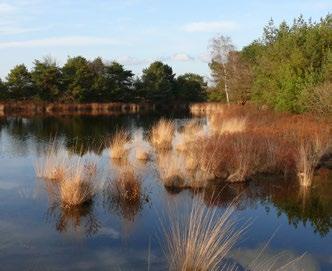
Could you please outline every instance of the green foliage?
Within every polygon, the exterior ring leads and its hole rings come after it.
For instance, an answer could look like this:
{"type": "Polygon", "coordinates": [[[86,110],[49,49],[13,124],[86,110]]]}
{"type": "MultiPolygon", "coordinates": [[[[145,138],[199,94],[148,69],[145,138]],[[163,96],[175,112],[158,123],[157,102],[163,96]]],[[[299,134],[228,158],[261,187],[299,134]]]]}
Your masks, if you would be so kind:
{"type": "Polygon", "coordinates": [[[147,101],[157,103],[180,101],[182,102],[201,101],[206,98],[206,89],[207,85],[203,78],[196,74],[186,74],[175,78],[171,67],[158,61],[151,64],[148,68],[144,70],[141,78],[134,79],[134,75],[131,71],[124,68],[124,66],[115,61],[106,63],[99,57],[90,62],[83,57],[79,56],[69,58],[63,67],[59,67],[53,59],[47,57],[42,60],[35,60],[31,73],[27,69],[24,65],[19,65],[12,69],[4,84],[0,79],[0,100],[12,99],[17,100],[37,99],[45,101],[60,102],[136,102],[147,101]]]}
{"type": "Polygon", "coordinates": [[[217,89],[213,88],[215,89],[210,89],[207,93],[207,101],[212,102],[226,102],[226,100],[225,93],[220,91],[221,90],[217,89]]]}
{"type": "Polygon", "coordinates": [[[9,73],[6,79],[6,84],[8,88],[8,94],[10,98],[15,98],[25,100],[33,97],[35,93],[35,88],[33,85],[32,78],[31,80],[31,75],[24,64],[22,64],[14,67],[9,73]]]}
{"type": "Polygon", "coordinates": [[[257,41],[242,50],[242,54],[248,59],[253,67],[254,73],[254,80],[252,88],[252,99],[260,103],[269,105],[269,106],[281,111],[287,111],[300,113],[307,110],[306,104],[313,98],[307,91],[327,80],[331,80],[331,76],[332,66],[331,61],[332,39],[331,16],[329,15],[318,23],[306,22],[301,16],[294,21],[293,25],[289,26],[283,21],[277,29],[271,21],[264,31],[263,41],[257,41]]]}
{"type": "Polygon", "coordinates": [[[8,98],[8,90],[5,84],[1,79],[0,77],[0,100],[6,100],[4,99],[8,98]]]}
{"type": "Polygon", "coordinates": [[[37,95],[40,99],[45,100],[51,101],[57,99],[61,95],[62,79],[62,75],[61,70],[51,58],[44,58],[43,61],[35,60],[34,65],[33,71],[31,72],[31,76],[35,86],[37,95]]]}
{"type": "Polygon", "coordinates": [[[67,99],[80,102],[86,102],[92,99],[94,95],[92,86],[94,81],[94,75],[93,71],[90,67],[89,63],[84,57],[78,56],[79,57],[69,58],[66,63],[62,69],[64,85],[67,95],[67,99]]]}
{"type": "Polygon", "coordinates": [[[175,76],[171,67],[159,61],[155,61],[157,62],[152,63],[149,67],[143,70],[143,74],[141,80],[138,84],[139,91],[140,95],[144,96],[148,101],[157,102],[165,102],[174,100],[175,95],[175,76]]]}
{"type": "Polygon", "coordinates": [[[206,93],[207,83],[205,82],[203,77],[199,75],[191,73],[186,73],[186,74],[178,76],[177,81],[177,91],[176,95],[180,101],[188,101],[195,102],[204,101],[206,98],[206,93]]]}

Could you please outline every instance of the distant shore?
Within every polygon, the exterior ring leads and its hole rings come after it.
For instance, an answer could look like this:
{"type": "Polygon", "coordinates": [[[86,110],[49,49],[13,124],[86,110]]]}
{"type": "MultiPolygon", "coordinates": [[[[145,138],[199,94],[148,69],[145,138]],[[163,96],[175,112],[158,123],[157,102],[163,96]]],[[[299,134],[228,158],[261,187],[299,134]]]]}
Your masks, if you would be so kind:
{"type": "Polygon", "coordinates": [[[0,116],[20,116],[43,115],[116,115],[121,114],[144,113],[154,112],[158,110],[188,110],[188,104],[181,104],[177,103],[173,104],[167,104],[139,103],[124,103],[120,102],[104,103],[63,103],[29,102],[20,101],[18,102],[4,102],[0,103],[0,116]]]}

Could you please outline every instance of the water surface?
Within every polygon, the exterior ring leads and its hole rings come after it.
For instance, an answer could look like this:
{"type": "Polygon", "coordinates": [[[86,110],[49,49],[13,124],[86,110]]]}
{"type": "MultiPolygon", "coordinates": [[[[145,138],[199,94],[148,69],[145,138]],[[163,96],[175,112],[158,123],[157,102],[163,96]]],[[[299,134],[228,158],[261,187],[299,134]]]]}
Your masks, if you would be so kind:
{"type": "MultiPolygon", "coordinates": [[[[235,217],[245,223],[250,220],[250,226],[230,255],[232,259],[244,266],[258,255],[268,240],[268,248],[263,251],[263,257],[273,259],[277,255],[280,262],[303,255],[301,259],[305,270],[332,270],[332,172],[323,168],[316,177],[312,188],[305,191],[292,182],[278,178],[261,177],[247,184],[237,184],[209,188],[205,193],[186,190],[181,192],[167,191],[161,184],[156,170],[152,163],[136,165],[140,172],[148,199],[140,205],[130,209],[119,206],[109,197],[105,189],[100,189],[93,202],[83,208],[72,211],[65,211],[51,201],[52,183],[48,183],[35,177],[34,166],[36,159],[44,153],[52,139],[56,138],[58,145],[74,155],[82,154],[98,162],[98,168],[103,172],[103,176],[111,175],[117,166],[109,160],[106,141],[118,130],[122,128],[134,133],[140,130],[146,137],[150,128],[161,117],[157,115],[125,115],[121,116],[83,116],[22,118],[16,117],[2,117],[0,121],[0,270],[149,270],[166,270],[167,267],[162,249],[163,239],[161,235],[160,216],[173,205],[180,206],[187,204],[194,198],[200,197],[210,208],[223,209],[238,196],[235,217]],[[214,192],[223,189],[219,194],[214,192]]],[[[174,115],[169,117],[173,118],[179,127],[188,120],[188,116],[174,115]]]]}

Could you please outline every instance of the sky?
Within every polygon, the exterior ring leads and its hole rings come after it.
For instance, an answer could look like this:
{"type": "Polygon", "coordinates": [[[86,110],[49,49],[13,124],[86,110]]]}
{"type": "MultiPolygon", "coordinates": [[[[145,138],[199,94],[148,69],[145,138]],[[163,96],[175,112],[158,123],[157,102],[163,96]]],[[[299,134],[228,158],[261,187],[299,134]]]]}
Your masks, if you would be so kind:
{"type": "Polygon", "coordinates": [[[11,68],[18,64],[24,63],[31,69],[34,59],[41,59],[45,56],[51,56],[56,59],[59,65],[63,65],[68,57],[81,55],[91,60],[98,56],[102,57],[106,61],[116,60],[138,75],[153,61],[160,60],[172,66],[175,73],[180,74],[188,72],[198,73],[204,76],[209,76],[208,62],[209,58],[208,44],[211,39],[219,34],[230,36],[235,45],[239,49],[261,36],[263,27],[272,17],[277,25],[282,21],[292,22],[294,18],[302,14],[306,19],[311,18],[317,20],[332,11],[332,0],[235,0],[231,1],[219,0],[40,0],[0,0],[0,76],[3,80],[11,68]]]}

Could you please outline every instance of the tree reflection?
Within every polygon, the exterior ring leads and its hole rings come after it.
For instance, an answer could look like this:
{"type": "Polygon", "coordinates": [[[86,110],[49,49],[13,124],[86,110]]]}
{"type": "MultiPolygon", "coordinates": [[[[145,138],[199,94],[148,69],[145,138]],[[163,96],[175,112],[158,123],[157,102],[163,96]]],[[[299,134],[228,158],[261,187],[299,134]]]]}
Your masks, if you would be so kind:
{"type": "MultiPolygon", "coordinates": [[[[18,145],[16,150],[28,150],[32,143],[37,147],[42,142],[49,142],[55,137],[62,141],[67,150],[77,154],[84,154],[88,152],[93,152],[100,155],[104,149],[108,146],[108,139],[118,130],[134,131],[141,126],[145,131],[149,130],[153,124],[160,118],[160,114],[153,114],[112,115],[93,116],[89,115],[47,116],[35,116],[30,118],[14,117],[2,117],[0,120],[0,130],[2,130],[18,145]]],[[[178,112],[171,117],[185,117],[184,113],[178,112]]]]}
{"type": "Polygon", "coordinates": [[[308,223],[313,227],[314,231],[323,237],[329,233],[332,227],[332,204],[331,200],[332,188],[331,184],[332,176],[331,170],[329,176],[324,179],[320,176],[316,176],[313,187],[305,189],[295,182],[290,181],[274,177],[260,177],[246,184],[213,184],[208,186],[204,189],[196,190],[191,190],[193,195],[200,195],[200,198],[209,206],[226,207],[231,201],[239,209],[252,208],[262,204],[266,206],[266,211],[269,212],[269,205],[273,205],[276,208],[278,217],[284,214],[287,216],[289,224],[296,228],[302,223],[305,227],[308,223]]]}

